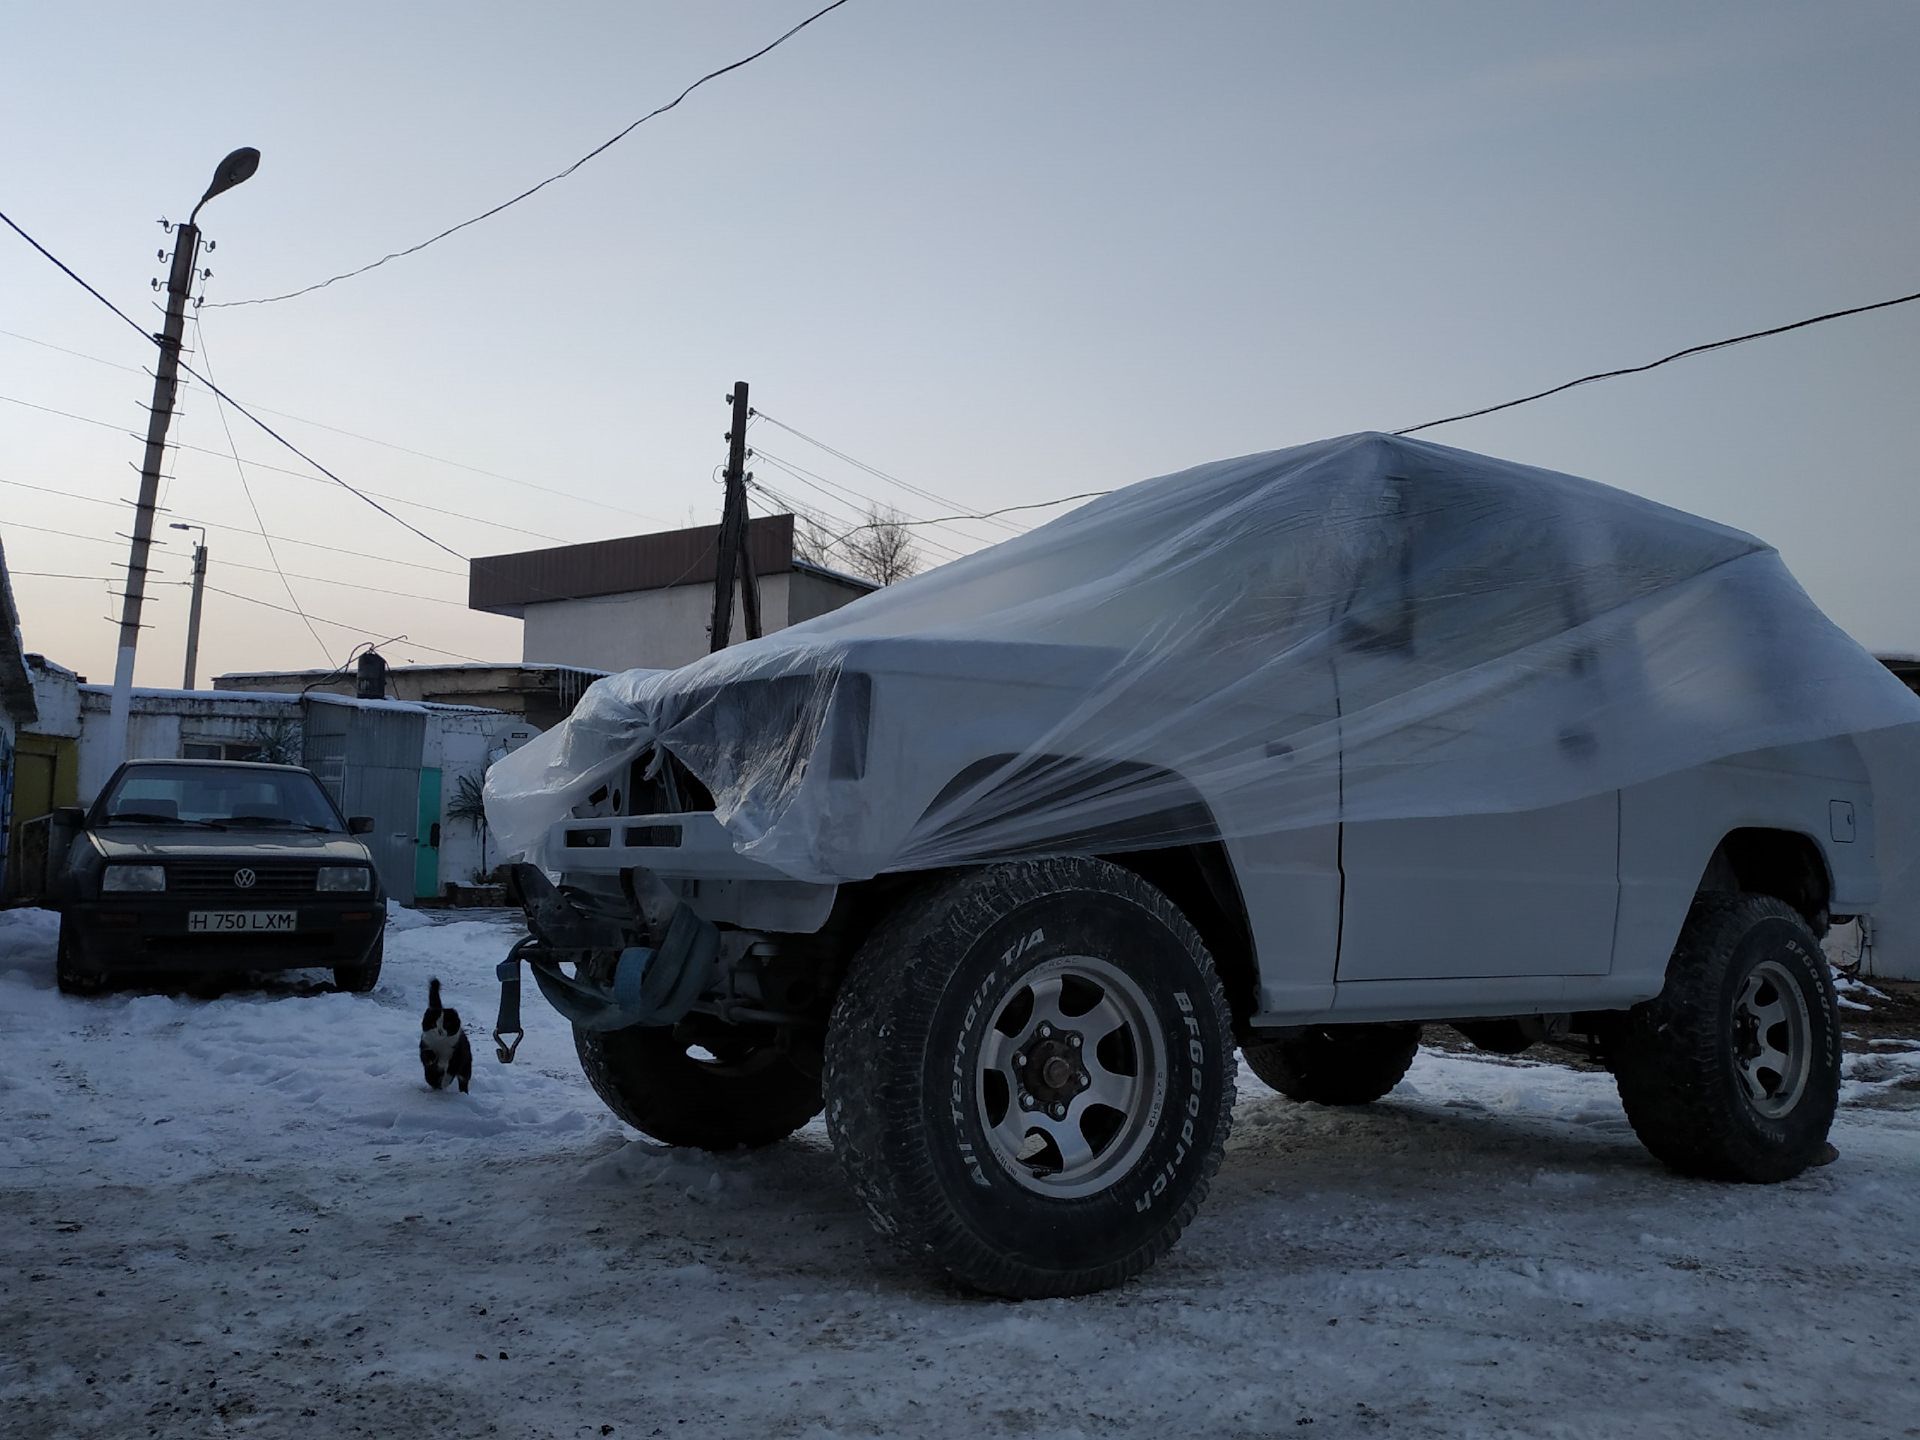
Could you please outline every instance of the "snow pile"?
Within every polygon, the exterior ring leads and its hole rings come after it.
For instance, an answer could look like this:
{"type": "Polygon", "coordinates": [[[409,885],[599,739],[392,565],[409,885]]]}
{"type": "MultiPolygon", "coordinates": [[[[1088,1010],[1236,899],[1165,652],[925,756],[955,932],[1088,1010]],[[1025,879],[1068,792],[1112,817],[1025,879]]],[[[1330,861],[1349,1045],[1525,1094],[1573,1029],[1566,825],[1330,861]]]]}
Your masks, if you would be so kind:
{"type": "Polygon", "coordinates": [[[39,910],[0,911],[0,1090],[38,1096],[0,1111],[0,1145],[17,1171],[67,1139],[44,1124],[64,1086],[82,1086],[92,1100],[81,1122],[90,1137],[114,1146],[115,1168],[132,1163],[147,1175],[182,1183],[222,1171],[233,1155],[294,1161],[317,1145],[391,1144],[429,1137],[506,1146],[592,1132],[611,1137],[620,1129],[579,1078],[566,1023],[544,1006],[526,1006],[525,1021],[547,1067],[494,1065],[487,1040],[498,992],[491,970],[521,931],[496,920],[437,922],[416,911],[390,929],[381,984],[369,997],[335,993],[327,972],[288,972],[211,1000],[128,989],[85,1003],[59,995],[52,980],[57,917],[39,910]],[[428,978],[437,974],[471,1035],[485,1081],[466,1097],[426,1090],[416,1052],[428,978]],[[43,1066],[27,1035],[71,1035],[79,1024],[79,1039],[43,1066]],[[180,1140],[188,1129],[201,1138],[190,1146],[180,1140]]]}
{"type": "Polygon", "coordinates": [[[1866,1053],[1849,1053],[1843,1057],[1842,1103],[1856,1105],[1886,1105],[1920,1107],[1920,1042],[1902,1039],[1877,1039],[1868,1042],[1872,1049],[1866,1053]]]}
{"type": "Polygon", "coordinates": [[[1913,1338],[1920,1326],[1920,1090],[1899,1087],[1920,1065],[1905,1041],[1853,1059],[1836,1163],[1783,1186],[1710,1186],[1669,1176],[1634,1141],[1605,1074],[1425,1050],[1395,1094],[1359,1111],[1290,1104],[1242,1071],[1234,1137],[1212,1194],[1180,1246],[1140,1281],[1094,1298],[1018,1305],[966,1296],[892,1255],[846,1190],[819,1125],[764,1151],[713,1156],[658,1147],[614,1122],[581,1079],[566,1025],[543,1006],[526,1006],[529,1034],[511,1068],[490,1057],[491,969],[519,932],[505,917],[458,912],[388,934],[386,975],[371,996],[335,994],[319,975],[278,976],[211,1001],[132,991],[81,1001],[53,989],[53,917],[0,912],[0,1432],[88,1440],[147,1435],[637,1437],[1063,1436],[1614,1437],[1622,1435],[1887,1437],[1912,1430],[1913,1338]],[[429,974],[477,1032],[473,1094],[428,1092],[413,1050],[429,974]]]}
{"type": "Polygon", "coordinates": [[[1843,1010],[1870,1012],[1873,1008],[1871,1001],[1876,1000],[1885,1001],[1889,998],[1880,990],[1854,977],[1835,971],[1832,975],[1838,1005],[1843,1010]]]}

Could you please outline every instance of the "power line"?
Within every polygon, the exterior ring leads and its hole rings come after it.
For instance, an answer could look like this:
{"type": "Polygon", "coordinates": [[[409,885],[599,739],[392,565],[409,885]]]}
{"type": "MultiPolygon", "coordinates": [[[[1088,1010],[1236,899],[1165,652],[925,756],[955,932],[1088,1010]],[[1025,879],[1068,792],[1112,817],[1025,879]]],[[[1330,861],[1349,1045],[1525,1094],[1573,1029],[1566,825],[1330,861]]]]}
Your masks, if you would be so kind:
{"type": "Polygon", "coordinates": [[[0,334],[34,345],[95,363],[131,373],[140,374],[149,373],[139,367],[126,365],[77,351],[13,331],[0,329],[0,334]]]}
{"type": "MultiPolygon", "coordinates": [[[[835,483],[762,450],[755,450],[755,460],[763,460],[808,486],[825,494],[850,497],[854,500],[866,502],[864,511],[857,509],[846,500],[840,500],[859,518],[883,509],[895,509],[881,500],[835,483]]],[[[942,551],[950,558],[958,558],[962,552],[940,541],[928,539],[923,542],[935,549],[942,551]]],[[[961,536],[966,540],[981,543],[970,536],[961,536]]],[[[777,494],[769,489],[766,494],[777,494]]],[[[786,503],[786,497],[777,497],[786,503]]]]}
{"type": "MultiPolygon", "coordinates": [[[[265,406],[256,406],[262,413],[274,415],[439,464],[587,505],[634,517],[656,525],[665,523],[656,515],[480,467],[292,413],[265,406]]],[[[124,365],[6,329],[0,329],[0,335],[128,373],[146,374],[140,367],[124,365]]]]}
{"type": "Polygon", "coordinates": [[[1105,496],[1114,493],[1111,489],[1074,494],[1045,501],[1014,505],[974,515],[936,518],[923,520],[907,519],[872,522],[858,526],[839,539],[843,539],[862,530],[894,525],[902,528],[921,525],[943,524],[959,519],[984,520],[1015,512],[1042,508],[1105,496]]]}
{"type": "MultiPolygon", "coordinates": [[[[305,625],[329,665],[333,664],[330,650],[302,609],[289,580],[281,567],[252,492],[244,466],[238,454],[221,400],[216,396],[215,405],[237,474],[255,520],[258,532],[265,546],[274,571],[279,577],[289,600],[305,625]]],[[[212,365],[204,341],[204,332],[197,315],[194,320],[195,332],[203,362],[211,375],[212,365]]]]}
{"type": "MultiPolygon", "coordinates": [[[[183,360],[177,360],[179,368],[200,381],[265,433],[321,474],[428,543],[463,561],[468,558],[392,512],[309,456],[183,360]]],[[[0,220],[130,327],[158,348],[162,343],[160,338],[150,334],[4,213],[0,211],[0,220]]]]}
{"type": "MultiPolygon", "coordinates": [[[[299,613],[286,607],[236,592],[232,592],[207,584],[204,588],[207,592],[235,599],[287,614],[299,613]]],[[[409,639],[407,643],[419,649],[478,664],[490,663],[475,657],[409,639]]],[[[370,633],[368,627],[329,619],[317,615],[312,617],[315,621],[363,635],[370,633]]],[[[191,582],[169,582],[184,585],[191,582]]]]}
{"type": "MultiPolygon", "coordinates": [[[[899,511],[891,503],[844,485],[764,450],[756,449],[753,453],[757,460],[763,460],[809,487],[832,497],[838,497],[856,517],[863,518],[881,510],[899,511]],[[859,506],[852,502],[865,502],[859,506]]],[[[958,558],[963,552],[937,540],[924,539],[924,543],[943,552],[950,558],[958,558]]],[[[961,532],[959,539],[977,545],[989,543],[961,532]]]]}
{"type": "MultiPolygon", "coordinates": [[[[9,519],[0,523],[8,527],[80,540],[90,543],[102,544],[119,548],[113,539],[30,524],[26,522],[9,519]]],[[[164,541],[155,541],[155,545],[164,545],[164,541]]],[[[117,538],[125,539],[129,537],[121,536],[117,538]]]]}
{"type": "Polygon", "coordinates": [[[560,171],[494,207],[450,227],[411,247],[390,253],[373,262],[285,294],[232,302],[215,302],[215,308],[275,303],[304,295],[383,266],[390,261],[416,253],[464,229],[485,220],[525,200],[559,180],[564,179],[652,119],[673,109],[701,86],[757,60],[848,0],[834,0],[752,54],[700,77],[669,102],[659,106],[560,171]]]}
{"type": "MultiPolygon", "coordinates": [[[[819,534],[819,543],[829,548],[839,545],[843,537],[836,534],[838,527],[845,524],[844,520],[811,509],[775,488],[757,479],[750,482],[751,487],[813,526],[819,534]]],[[[936,541],[927,540],[926,545],[943,553],[944,558],[938,559],[937,563],[960,558],[960,553],[936,541]]],[[[857,523],[845,534],[853,534],[866,527],[857,523]]]]}
{"type": "MultiPolygon", "coordinates": [[[[437,574],[467,578],[468,572],[370,554],[362,550],[350,549],[275,534],[270,537],[279,543],[320,550],[375,562],[382,565],[411,568],[437,574]]],[[[62,499],[117,508],[131,504],[125,500],[108,500],[18,481],[0,478],[0,484],[54,496],[62,499]]],[[[180,519],[203,528],[256,537],[258,532],[247,528],[201,519],[186,515],[179,515],[180,519]]]]}
{"type": "MultiPolygon", "coordinates": [[[[518,535],[545,540],[558,544],[567,543],[559,537],[410,499],[375,491],[357,492],[363,497],[372,496],[397,504],[438,514],[518,535]]],[[[139,438],[120,424],[22,400],[16,397],[0,394],[0,401],[139,438]]],[[[319,477],[301,471],[254,460],[247,462],[255,468],[317,484],[328,483],[319,477]]],[[[168,448],[224,459],[228,457],[213,449],[169,440],[168,448]]],[[[458,553],[449,551],[464,560],[458,553]]]]}
{"type": "MultiPolygon", "coordinates": [[[[754,410],[754,416],[873,476],[927,501],[954,509],[963,508],[962,503],[899,478],[870,465],[811,436],[762,411],[754,410]]],[[[1018,532],[1016,527],[1002,526],[1002,528],[1018,532]]]]}
{"type": "Polygon", "coordinates": [[[1782,334],[1828,321],[1913,302],[1920,299],[1920,291],[1892,299],[1826,313],[1787,324],[1686,348],[1648,363],[1584,376],[1527,396],[1398,430],[1393,434],[1406,435],[1438,426],[1478,417],[1530,403],[1590,383],[1645,372],[1687,357],[1759,339],[1782,334]]]}
{"type": "MultiPolygon", "coordinates": [[[[220,563],[225,568],[246,570],[264,574],[270,573],[319,583],[328,584],[399,598],[423,601],[468,609],[464,602],[409,592],[398,592],[385,587],[372,586],[326,577],[284,572],[274,568],[264,567],[223,559],[220,563]]],[[[26,530],[118,548],[114,539],[40,526],[13,520],[0,522],[10,528],[26,530]]],[[[253,535],[258,533],[241,529],[240,533],[253,535]]],[[[302,613],[297,608],[289,613],[302,613]]],[[[18,571],[8,573],[31,573],[18,571]]]]}
{"type": "Polygon", "coordinates": [[[219,563],[222,568],[246,570],[264,574],[270,573],[279,574],[288,579],[297,579],[394,597],[439,604],[465,610],[470,610],[466,602],[408,592],[398,592],[385,587],[372,586],[330,577],[315,576],[283,571],[222,559],[219,563]]]}
{"type": "MultiPolygon", "coordinates": [[[[316,616],[307,617],[305,612],[211,585],[205,585],[207,591],[288,614],[300,615],[314,621],[363,634],[368,633],[367,627],[316,616]]],[[[81,540],[85,542],[113,546],[114,540],[9,520],[4,522],[7,528],[26,530],[81,540]]],[[[295,576],[299,578],[343,585],[358,589],[407,598],[446,604],[458,603],[422,596],[415,596],[337,581],[327,581],[320,577],[295,576]]],[[[116,581],[109,577],[72,575],[62,573],[9,570],[15,575],[95,581],[110,585],[116,581]]],[[[487,663],[475,657],[418,642],[408,642],[416,644],[421,649],[476,663],[487,663]]],[[[268,573],[264,567],[235,565],[232,567],[268,573]]],[[[185,586],[192,583],[188,581],[163,581],[163,583],[185,586]]]]}

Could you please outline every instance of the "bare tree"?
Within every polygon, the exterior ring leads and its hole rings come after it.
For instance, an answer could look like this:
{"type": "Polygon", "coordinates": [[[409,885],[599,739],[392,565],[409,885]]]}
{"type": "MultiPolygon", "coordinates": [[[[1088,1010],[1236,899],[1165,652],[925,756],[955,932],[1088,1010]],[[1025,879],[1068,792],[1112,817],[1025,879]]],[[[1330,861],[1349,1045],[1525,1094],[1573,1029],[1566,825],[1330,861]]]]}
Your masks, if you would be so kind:
{"type": "Polygon", "coordinates": [[[814,517],[795,513],[792,542],[795,557],[815,565],[831,568],[836,564],[831,554],[835,543],[832,534],[814,517]]]}
{"type": "Polygon", "coordinates": [[[921,555],[902,514],[893,508],[876,502],[868,509],[866,523],[840,541],[852,571],[885,586],[915,574],[921,566],[921,555]]]}

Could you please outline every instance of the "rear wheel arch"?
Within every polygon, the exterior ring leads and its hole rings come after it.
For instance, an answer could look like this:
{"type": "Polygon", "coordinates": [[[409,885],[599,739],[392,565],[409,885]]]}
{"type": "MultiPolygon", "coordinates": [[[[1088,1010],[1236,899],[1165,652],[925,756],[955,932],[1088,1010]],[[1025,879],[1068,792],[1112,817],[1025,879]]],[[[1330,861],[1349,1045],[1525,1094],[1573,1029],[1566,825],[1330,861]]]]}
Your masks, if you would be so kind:
{"type": "Polygon", "coordinates": [[[1698,887],[1697,894],[1745,893],[1771,896],[1788,904],[1803,917],[1817,936],[1825,932],[1833,884],[1827,861],[1818,843],[1804,832],[1758,827],[1743,827],[1728,832],[1716,846],[1698,887]]]}

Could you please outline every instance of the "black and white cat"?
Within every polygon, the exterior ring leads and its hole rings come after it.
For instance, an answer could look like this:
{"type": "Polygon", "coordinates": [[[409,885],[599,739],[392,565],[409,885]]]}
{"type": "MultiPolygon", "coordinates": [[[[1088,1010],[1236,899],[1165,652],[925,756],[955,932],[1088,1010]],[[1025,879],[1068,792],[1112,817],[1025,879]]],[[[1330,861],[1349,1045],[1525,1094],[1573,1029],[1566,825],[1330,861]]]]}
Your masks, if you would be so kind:
{"type": "Polygon", "coordinates": [[[428,1005],[423,1015],[420,1055],[427,1083],[436,1090],[442,1089],[449,1080],[456,1080],[461,1093],[468,1093],[472,1070],[472,1053],[469,1041],[462,1029],[458,1011],[442,1006],[440,982],[434,977],[429,983],[428,1005]]]}

